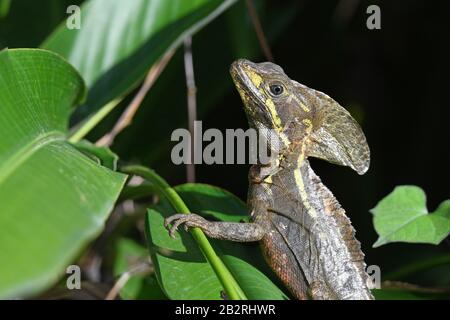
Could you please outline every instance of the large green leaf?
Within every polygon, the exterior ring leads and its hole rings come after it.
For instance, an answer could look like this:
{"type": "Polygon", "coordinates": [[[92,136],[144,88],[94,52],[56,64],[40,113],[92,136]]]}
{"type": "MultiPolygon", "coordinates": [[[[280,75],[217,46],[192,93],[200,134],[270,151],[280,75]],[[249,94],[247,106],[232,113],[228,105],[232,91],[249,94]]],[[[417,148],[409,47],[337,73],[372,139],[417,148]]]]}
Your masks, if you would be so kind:
{"type": "Polygon", "coordinates": [[[374,216],[374,225],[379,237],[373,246],[376,247],[392,242],[398,242],[425,243],[437,244],[450,234],[450,200],[443,201],[434,213],[428,213],[426,206],[426,196],[424,192],[421,188],[414,186],[398,186],[388,195],[379,202],[376,207],[371,210],[374,216]]]}
{"type": "Polygon", "coordinates": [[[50,285],[62,275],[67,264],[71,262],[85,245],[99,233],[124,183],[125,176],[100,166],[79,151],[66,141],[68,119],[73,106],[79,103],[84,96],[85,90],[83,80],[72,66],[55,54],[44,50],[20,49],[0,51],[0,278],[0,297],[12,297],[30,295],[50,285]]]}
{"type": "MultiPolygon", "coordinates": [[[[182,231],[178,233],[177,239],[171,239],[163,225],[163,218],[174,213],[170,205],[164,200],[159,204],[148,210],[147,227],[150,250],[155,267],[158,281],[168,297],[172,299],[221,299],[222,287],[210,265],[206,262],[197,245],[189,233],[182,231]]],[[[269,278],[266,274],[271,275],[264,262],[257,244],[244,244],[232,242],[211,240],[213,247],[237,281],[249,299],[286,299],[287,297],[269,278]]],[[[175,187],[175,189],[183,199],[191,211],[205,216],[209,218],[236,222],[247,218],[245,204],[236,197],[223,189],[203,184],[186,184],[175,187]]]]}
{"type": "Polygon", "coordinates": [[[193,33],[211,20],[237,0],[126,0],[89,0],[81,7],[82,23],[80,30],[69,30],[64,22],[44,43],[42,47],[59,53],[68,59],[81,73],[90,89],[84,113],[91,112],[116,97],[123,95],[138,84],[148,70],[166,51],[179,45],[184,37],[193,33]]]}

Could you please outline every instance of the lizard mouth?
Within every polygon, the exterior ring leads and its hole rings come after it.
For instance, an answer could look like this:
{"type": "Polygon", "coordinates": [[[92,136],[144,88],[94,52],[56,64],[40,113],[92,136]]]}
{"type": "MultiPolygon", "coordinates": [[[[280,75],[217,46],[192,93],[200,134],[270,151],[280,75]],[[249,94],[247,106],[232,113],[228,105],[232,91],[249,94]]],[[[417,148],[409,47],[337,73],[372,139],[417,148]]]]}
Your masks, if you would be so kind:
{"type": "Polygon", "coordinates": [[[263,80],[258,74],[256,66],[253,62],[244,59],[240,59],[233,62],[230,68],[230,73],[237,89],[244,103],[245,108],[252,113],[260,113],[263,117],[267,118],[267,111],[265,107],[264,101],[264,97],[257,86],[255,86],[254,81],[250,75],[255,75],[263,80]]]}
{"type": "Polygon", "coordinates": [[[248,74],[249,71],[256,74],[254,63],[244,59],[240,59],[233,62],[230,68],[230,72],[233,80],[239,92],[243,92],[250,96],[254,96],[256,98],[255,94],[258,90],[253,83],[250,78],[248,74]]]}

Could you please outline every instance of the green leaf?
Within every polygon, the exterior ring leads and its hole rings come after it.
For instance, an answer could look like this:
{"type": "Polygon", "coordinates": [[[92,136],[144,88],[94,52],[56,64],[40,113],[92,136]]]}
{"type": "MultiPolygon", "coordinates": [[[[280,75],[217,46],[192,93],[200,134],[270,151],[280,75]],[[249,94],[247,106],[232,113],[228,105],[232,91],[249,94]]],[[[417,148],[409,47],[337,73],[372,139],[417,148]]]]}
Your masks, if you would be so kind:
{"type": "Polygon", "coordinates": [[[393,242],[427,243],[434,244],[439,244],[450,232],[450,200],[443,201],[434,213],[428,213],[426,206],[426,197],[424,191],[420,188],[416,186],[398,186],[388,195],[377,204],[377,206],[370,211],[374,216],[374,225],[379,237],[373,246],[378,247],[385,244],[393,242]]]}
{"type": "Polygon", "coordinates": [[[114,171],[117,169],[118,156],[107,147],[99,147],[86,140],[81,141],[73,144],[77,149],[85,154],[90,157],[99,164],[104,166],[114,171]]]}
{"type": "MultiPolygon", "coordinates": [[[[182,231],[178,233],[179,237],[175,240],[169,237],[167,230],[163,227],[163,219],[174,213],[172,207],[163,199],[159,204],[149,209],[147,219],[147,232],[150,250],[155,267],[158,280],[167,296],[172,299],[220,299],[223,289],[209,264],[205,260],[197,245],[189,233],[182,231]]],[[[261,254],[258,244],[244,244],[210,239],[214,249],[234,276],[246,295],[250,299],[287,299],[286,295],[274,284],[266,274],[270,274],[261,254]]],[[[203,215],[209,219],[213,218],[236,222],[246,218],[246,205],[236,197],[223,189],[203,184],[185,184],[174,188],[183,199],[191,211],[203,215]]]]}
{"type": "Polygon", "coordinates": [[[10,8],[11,0],[0,0],[0,19],[6,17],[8,14],[10,8]]]}
{"type": "Polygon", "coordinates": [[[99,108],[108,102],[127,93],[139,83],[144,77],[149,68],[167,51],[180,45],[186,36],[192,34],[233,4],[237,0],[151,0],[116,1],[106,0],[91,0],[84,3],[81,8],[81,28],[77,30],[69,30],[64,21],[56,31],[43,43],[42,47],[59,53],[69,60],[79,71],[85,79],[90,90],[86,104],[86,108],[82,109],[85,115],[99,108]]]}
{"type": "MultiPolygon", "coordinates": [[[[145,247],[130,239],[126,238],[122,238],[118,240],[116,247],[116,256],[113,269],[114,275],[117,277],[121,276],[124,272],[128,272],[134,268],[138,264],[148,259],[148,251],[145,247]]],[[[139,274],[139,273],[130,277],[130,278],[126,284],[120,291],[120,296],[124,299],[167,299],[161,290],[154,275],[155,274],[139,274]]]]}
{"type": "Polygon", "coordinates": [[[43,50],[20,49],[0,51],[0,241],[0,297],[28,296],[47,288],[63,275],[66,267],[79,254],[81,249],[102,230],[104,222],[112,208],[125,181],[125,175],[116,173],[98,165],[73,147],[66,139],[68,119],[72,108],[82,100],[85,90],[83,80],[73,67],[56,54],[43,50]]]}

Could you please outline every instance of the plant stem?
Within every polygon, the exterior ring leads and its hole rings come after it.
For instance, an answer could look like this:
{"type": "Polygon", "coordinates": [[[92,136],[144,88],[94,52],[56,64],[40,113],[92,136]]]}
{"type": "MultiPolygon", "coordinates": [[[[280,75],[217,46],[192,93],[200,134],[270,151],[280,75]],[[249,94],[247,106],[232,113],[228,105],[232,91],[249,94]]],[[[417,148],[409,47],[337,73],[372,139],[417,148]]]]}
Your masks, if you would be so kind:
{"type": "Polygon", "coordinates": [[[122,101],[122,98],[118,98],[111,101],[105,105],[98,111],[93,115],[77,130],[73,134],[69,139],[69,142],[74,143],[78,142],[82,139],[101,121],[122,101]]]}
{"type": "Polygon", "coordinates": [[[249,15],[254,27],[260,46],[265,56],[268,61],[273,62],[274,60],[273,55],[272,53],[266,37],[263,30],[261,23],[254,4],[253,0],[246,0],[246,3],[249,15]]]}
{"type": "Polygon", "coordinates": [[[186,37],[184,44],[184,61],[186,80],[187,96],[188,118],[188,124],[189,130],[191,137],[189,148],[189,155],[190,163],[186,164],[187,180],[188,183],[195,183],[195,164],[193,160],[193,155],[195,151],[195,143],[196,139],[195,135],[194,124],[197,117],[197,107],[196,94],[197,90],[195,82],[192,48],[192,37],[186,37]]]}
{"type": "MultiPolygon", "coordinates": [[[[202,230],[198,228],[192,228],[190,231],[205,257],[213,269],[222,285],[229,299],[234,300],[242,300],[247,298],[237,282],[231,273],[220,258],[216,253],[202,230]]],[[[153,183],[155,187],[172,205],[176,212],[180,213],[189,214],[190,210],[175,190],[161,177],[153,170],[140,166],[129,166],[121,169],[124,173],[138,175],[153,183]]]]}

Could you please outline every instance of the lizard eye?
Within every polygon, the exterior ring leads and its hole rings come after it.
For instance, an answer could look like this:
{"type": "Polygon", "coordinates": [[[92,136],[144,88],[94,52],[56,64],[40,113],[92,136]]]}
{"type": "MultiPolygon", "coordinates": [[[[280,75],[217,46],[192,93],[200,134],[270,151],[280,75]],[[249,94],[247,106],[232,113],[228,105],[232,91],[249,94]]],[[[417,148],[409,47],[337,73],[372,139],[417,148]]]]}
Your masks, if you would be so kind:
{"type": "Polygon", "coordinates": [[[270,85],[269,89],[270,89],[271,94],[275,96],[278,96],[282,94],[284,90],[283,86],[279,84],[272,84],[274,85],[270,85]]]}

